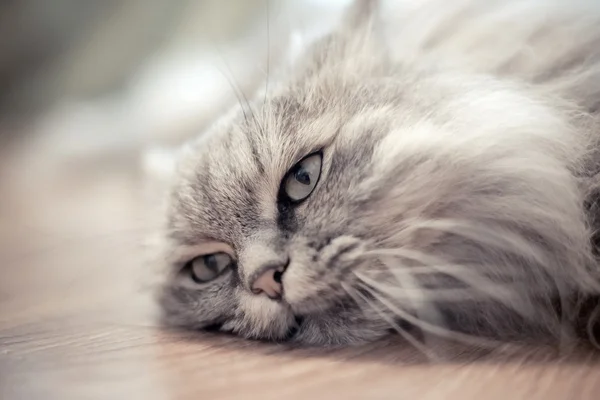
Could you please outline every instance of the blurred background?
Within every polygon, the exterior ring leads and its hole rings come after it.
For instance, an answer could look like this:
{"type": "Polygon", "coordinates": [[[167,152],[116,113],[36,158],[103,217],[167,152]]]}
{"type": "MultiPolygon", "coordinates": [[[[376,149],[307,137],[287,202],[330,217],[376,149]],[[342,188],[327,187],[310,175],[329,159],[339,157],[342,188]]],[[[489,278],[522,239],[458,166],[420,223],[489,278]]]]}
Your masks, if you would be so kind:
{"type": "Polygon", "coordinates": [[[270,79],[274,80],[303,46],[332,27],[349,0],[7,0],[0,2],[0,322],[15,324],[45,304],[48,310],[73,305],[109,284],[113,298],[122,286],[124,294],[137,280],[125,275],[140,258],[135,251],[143,236],[156,227],[149,203],[160,197],[147,184],[169,171],[172,150],[187,139],[203,132],[220,114],[237,103],[236,90],[249,98],[270,79]],[[94,281],[93,288],[81,281],[94,281]]]}
{"type": "Polygon", "coordinates": [[[19,136],[24,131],[45,131],[46,136],[68,136],[72,146],[85,139],[103,147],[123,147],[139,139],[175,143],[201,129],[235,98],[231,84],[251,95],[271,67],[281,62],[282,52],[288,52],[294,43],[294,35],[312,36],[325,29],[349,0],[175,0],[9,0],[0,3],[0,112],[3,138],[19,136]]]}

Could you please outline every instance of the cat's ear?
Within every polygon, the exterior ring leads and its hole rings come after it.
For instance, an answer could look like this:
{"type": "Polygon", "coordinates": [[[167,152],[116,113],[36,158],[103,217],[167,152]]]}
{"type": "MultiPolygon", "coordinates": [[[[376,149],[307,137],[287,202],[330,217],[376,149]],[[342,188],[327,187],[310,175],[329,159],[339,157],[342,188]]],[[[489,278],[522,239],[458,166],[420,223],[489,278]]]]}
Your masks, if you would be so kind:
{"type": "Polygon", "coordinates": [[[380,32],[381,25],[379,19],[380,0],[354,0],[350,6],[345,10],[339,23],[330,33],[320,38],[307,48],[304,57],[299,57],[302,61],[299,66],[299,73],[301,77],[309,76],[317,73],[327,66],[338,64],[343,61],[361,56],[368,58],[375,53],[384,54],[385,43],[380,32]]]}
{"type": "Polygon", "coordinates": [[[349,32],[366,29],[369,30],[373,28],[371,25],[376,21],[380,6],[380,0],[355,0],[346,11],[341,23],[340,28],[349,32]]]}

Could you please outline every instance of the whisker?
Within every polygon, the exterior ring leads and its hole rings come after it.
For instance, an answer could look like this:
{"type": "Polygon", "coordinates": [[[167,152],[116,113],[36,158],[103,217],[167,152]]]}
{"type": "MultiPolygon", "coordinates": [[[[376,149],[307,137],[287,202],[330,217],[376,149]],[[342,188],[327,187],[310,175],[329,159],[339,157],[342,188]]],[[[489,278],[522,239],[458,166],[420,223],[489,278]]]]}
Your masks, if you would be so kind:
{"type": "Polygon", "coordinates": [[[216,44],[215,47],[223,65],[227,69],[228,75],[223,70],[219,69],[230,85],[239,103],[246,123],[249,127],[249,121],[248,116],[244,108],[244,104],[253,121],[256,126],[264,136],[265,131],[264,127],[260,123],[247,97],[245,92],[241,88],[235,77],[224,56],[216,44]]]}
{"type": "Polygon", "coordinates": [[[247,111],[255,124],[260,130],[260,131],[264,133],[264,129],[260,124],[256,116],[244,91],[240,86],[235,77],[229,65],[218,44],[214,43],[214,46],[223,66],[227,71],[227,73],[220,68],[217,67],[218,69],[227,81],[238,101],[247,126],[250,126],[247,111]]]}
{"type": "Polygon", "coordinates": [[[413,230],[430,229],[453,234],[463,237],[477,243],[484,244],[493,248],[512,254],[527,258],[541,265],[546,265],[549,261],[542,251],[538,251],[529,243],[525,242],[521,236],[505,229],[495,228],[494,230],[462,221],[446,219],[447,220],[424,220],[416,222],[403,230],[406,232],[413,230]]]}
{"type": "Polygon", "coordinates": [[[354,299],[358,306],[362,308],[360,302],[361,300],[375,311],[395,330],[406,340],[425,355],[429,360],[439,361],[439,358],[436,354],[421,343],[412,335],[404,329],[378,307],[374,304],[365,296],[358,291],[354,290],[344,283],[342,283],[342,288],[354,299]]]}
{"type": "MultiPolygon", "coordinates": [[[[536,318],[536,314],[534,306],[526,307],[526,302],[512,284],[502,284],[494,282],[478,273],[473,269],[465,270],[465,267],[458,267],[455,271],[450,265],[440,266],[438,263],[442,261],[437,257],[424,254],[418,251],[407,249],[397,249],[393,250],[386,250],[374,251],[373,254],[381,254],[385,256],[397,256],[427,264],[425,267],[448,275],[468,285],[470,290],[463,293],[470,293],[472,299],[475,293],[480,293],[490,298],[501,302],[523,316],[530,319],[536,318]]],[[[391,273],[397,273],[403,268],[395,265],[392,265],[388,262],[383,262],[391,273]]],[[[459,293],[445,293],[441,292],[445,295],[455,296],[459,293]]],[[[412,272],[412,267],[404,267],[404,270],[412,272]]],[[[462,300],[467,299],[463,297],[462,300]]]]}
{"type": "MultiPolygon", "coordinates": [[[[402,265],[400,268],[396,268],[393,273],[395,276],[400,275],[396,280],[397,286],[400,292],[405,292],[407,289],[413,291],[413,296],[407,300],[412,304],[412,307],[418,318],[426,320],[441,326],[444,322],[442,317],[433,300],[435,296],[430,296],[431,293],[427,293],[411,273],[410,269],[406,268],[402,265]]],[[[430,335],[424,334],[423,339],[425,346],[429,340],[430,335]]]]}
{"type": "Polygon", "coordinates": [[[247,106],[249,107],[248,101],[240,87],[236,84],[231,70],[220,51],[218,51],[219,56],[228,73],[225,73],[221,68],[217,68],[222,75],[226,79],[240,106],[246,125],[249,125],[249,120],[246,111],[245,107],[247,106]],[[246,101],[246,105],[242,100],[242,97],[246,101]]]}
{"type": "Polygon", "coordinates": [[[270,0],[266,0],[266,17],[267,23],[266,27],[267,31],[267,54],[266,71],[265,90],[263,100],[263,107],[265,106],[267,97],[269,84],[270,66],[270,51],[271,47],[270,38],[270,0]]]}
{"type": "Polygon", "coordinates": [[[391,295],[393,294],[394,298],[398,300],[405,300],[416,303],[438,301],[454,301],[456,302],[468,300],[473,298],[473,293],[470,288],[452,289],[446,289],[442,288],[438,289],[416,288],[398,287],[398,280],[388,284],[377,282],[369,277],[361,273],[356,273],[356,276],[368,283],[377,285],[383,291],[387,292],[391,295]]]}
{"type": "Polygon", "coordinates": [[[423,330],[438,336],[471,345],[476,344],[483,347],[494,348],[499,348],[503,343],[494,340],[486,339],[450,330],[427,322],[420,319],[401,309],[384,297],[379,294],[376,290],[367,284],[363,283],[358,283],[362,288],[370,293],[382,304],[399,317],[416,326],[423,330]]]}
{"type": "MultiPolygon", "coordinates": [[[[450,275],[458,273],[473,274],[480,274],[472,268],[459,264],[455,264],[446,262],[441,258],[412,249],[406,248],[400,248],[396,249],[376,249],[365,252],[365,255],[371,255],[391,257],[397,257],[419,262],[425,265],[417,265],[405,266],[410,269],[411,273],[415,275],[425,275],[435,273],[441,273],[450,275]]],[[[494,270],[494,275],[502,276],[504,271],[499,268],[494,270]]],[[[506,275],[511,278],[515,275],[511,273],[506,275]]]]}

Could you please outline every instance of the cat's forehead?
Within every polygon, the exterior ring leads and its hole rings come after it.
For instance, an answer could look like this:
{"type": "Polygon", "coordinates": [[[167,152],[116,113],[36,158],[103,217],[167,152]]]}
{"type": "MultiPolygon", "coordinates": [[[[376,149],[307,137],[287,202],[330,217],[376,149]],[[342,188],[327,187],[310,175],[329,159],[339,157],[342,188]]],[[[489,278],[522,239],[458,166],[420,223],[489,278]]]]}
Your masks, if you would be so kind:
{"type": "Polygon", "coordinates": [[[287,169],[289,162],[320,145],[329,142],[339,126],[339,120],[333,110],[324,107],[316,108],[299,96],[288,95],[274,98],[265,103],[260,102],[253,107],[239,107],[236,112],[227,116],[218,123],[188,151],[187,168],[197,169],[203,165],[216,168],[214,172],[238,176],[245,172],[257,170],[265,175],[281,172],[281,168],[287,169]]]}
{"type": "Polygon", "coordinates": [[[183,232],[193,240],[200,233],[208,233],[219,240],[247,234],[249,230],[257,229],[272,222],[276,216],[276,201],[281,181],[292,166],[306,155],[323,148],[331,143],[339,129],[338,119],[334,113],[323,110],[319,113],[301,112],[299,104],[278,100],[262,108],[260,113],[239,112],[229,120],[221,121],[208,133],[187,149],[180,163],[178,181],[172,193],[170,227],[183,232]],[[286,114],[291,108],[295,111],[286,114]]]}

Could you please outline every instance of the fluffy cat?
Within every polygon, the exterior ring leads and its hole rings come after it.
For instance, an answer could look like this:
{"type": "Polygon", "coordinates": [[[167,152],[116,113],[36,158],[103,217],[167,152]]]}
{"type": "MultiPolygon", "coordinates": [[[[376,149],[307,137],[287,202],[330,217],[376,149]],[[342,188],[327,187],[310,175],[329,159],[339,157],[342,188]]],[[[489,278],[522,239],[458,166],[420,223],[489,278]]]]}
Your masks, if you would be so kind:
{"type": "Polygon", "coordinates": [[[373,341],[394,332],[415,341],[407,323],[427,333],[459,339],[490,337],[504,340],[528,338],[569,341],[580,333],[591,334],[600,287],[600,273],[595,255],[597,146],[600,97],[600,4],[593,0],[430,0],[397,12],[375,1],[356,0],[337,29],[313,44],[297,61],[291,74],[225,116],[208,131],[183,149],[168,201],[161,253],[170,270],[159,297],[166,323],[194,329],[216,329],[245,337],[314,345],[344,345],[373,341]]]}

